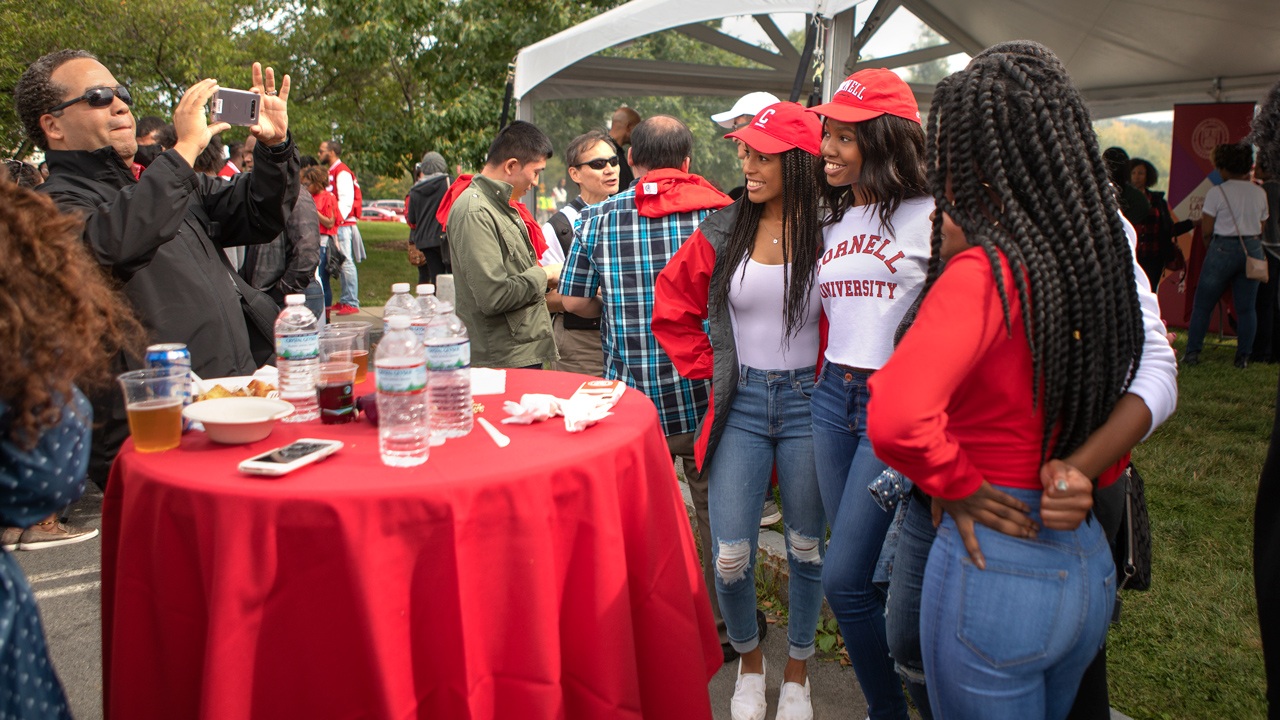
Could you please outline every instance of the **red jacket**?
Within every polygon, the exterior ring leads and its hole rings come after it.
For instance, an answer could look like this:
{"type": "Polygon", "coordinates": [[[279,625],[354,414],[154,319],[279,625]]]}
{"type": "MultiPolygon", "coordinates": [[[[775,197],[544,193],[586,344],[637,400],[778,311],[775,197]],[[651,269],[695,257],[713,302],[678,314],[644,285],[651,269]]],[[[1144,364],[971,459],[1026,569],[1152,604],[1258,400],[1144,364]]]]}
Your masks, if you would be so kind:
{"type": "MultiPolygon", "coordinates": [[[[706,414],[699,426],[695,443],[695,459],[702,472],[713,456],[734,399],[738,382],[739,366],[733,328],[727,307],[717,308],[712,306],[709,295],[711,277],[716,268],[717,252],[727,243],[740,206],[735,203],[709,216],[681,247],[657,277],[651,329],[681,376],[693,380],[712,379],[711,395],[706,414]],[[704,330],[704,321],[709,321],[709,333],[704,330]]],[[[826,341],[826,321],[824,315],[820,320],[819,368],[826,341]]]]}
{"type": "Polygon", "coordinates": [[[344,172],[350,174],[352,178],[354,195],[353,202],[350,212],[340,225],[356,225],[361,217],[362,211],[362,192],[354,172],[342,162],[338,160],[328,171],[329,183],[326,189],[337,197],[337,177],[344,172]]]}

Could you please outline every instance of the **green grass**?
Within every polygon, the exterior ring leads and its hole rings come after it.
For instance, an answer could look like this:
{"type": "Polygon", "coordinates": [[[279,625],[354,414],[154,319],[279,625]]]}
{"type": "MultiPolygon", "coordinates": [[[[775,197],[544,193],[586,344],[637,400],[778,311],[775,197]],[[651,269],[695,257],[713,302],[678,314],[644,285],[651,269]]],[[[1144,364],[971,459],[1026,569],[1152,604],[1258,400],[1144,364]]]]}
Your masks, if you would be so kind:
{"type": "Polygon", "coordinates": [[[1266,713],[1262,659],[1252,581],[1253,507],[1259,473],[1265,457],[1275,408],[1276,365],[1253,365],[1243,371],[1233,368],[1234,342],[1217,348],[1207,347],[1198,366],[1180,369],[1178,412],[1134,452],[1134,461],[1145,481],[1153,535],[1153,582],[1149,593],[1125,592],[1122,623],[1110,629],[1108,663],[1112,706],[1135,718],[1263,718],[1266,713]]]}
{"type": "MultiPolygon", "coordinates": [[[[362,306],[382,306],[391,295],[390,286],[398,281],[416,284],[418,277],[417,268],[408,263],[405,245],[410,232],[406,224],[386,222],[360,222],[359,228],[368,256],[363,262],[357,264],[359,283],[359,298],[362,306]]],[[[332,282],[335,301],[339,296],[340,282],[336,280],[332,282]]]]}

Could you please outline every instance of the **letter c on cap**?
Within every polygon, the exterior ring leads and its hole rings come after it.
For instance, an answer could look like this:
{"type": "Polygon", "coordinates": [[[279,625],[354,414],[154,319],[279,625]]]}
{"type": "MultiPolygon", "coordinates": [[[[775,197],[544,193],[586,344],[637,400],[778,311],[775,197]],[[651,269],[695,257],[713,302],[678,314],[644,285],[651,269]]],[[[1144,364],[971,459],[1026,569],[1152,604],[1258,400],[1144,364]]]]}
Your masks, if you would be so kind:
{"type": "Polygon", "coordinates": [[[761,113],[759,118],[756,121],[756,125],[762,127],[766,125],[769,118],[772,114],[776,113],[776,110],[772,109],[767,109],[761,113]]]}

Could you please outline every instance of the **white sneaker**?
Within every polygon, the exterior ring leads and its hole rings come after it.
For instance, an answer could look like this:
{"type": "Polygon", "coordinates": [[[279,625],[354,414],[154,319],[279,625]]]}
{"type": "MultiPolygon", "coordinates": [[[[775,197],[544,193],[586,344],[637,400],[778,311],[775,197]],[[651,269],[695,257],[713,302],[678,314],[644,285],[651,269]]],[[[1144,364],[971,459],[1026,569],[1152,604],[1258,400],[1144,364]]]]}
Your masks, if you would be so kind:
{"type": "Polygon", "coordinates": [[[776,720],[812,720],[813,714],[810,696],[810,686],[807,677],[805,683],[784,682],[780,692],[776,720]]]}
{"type": "MultiPolygon", "coordinates": [[[[742,661],[740,657],[734,694],[731,700],[731,720],[764,720],[767,709],[765,693],[765,673],[742,674],[742,661]]],[[[767,672],[767,662],[763,669],[767,672]]]]}

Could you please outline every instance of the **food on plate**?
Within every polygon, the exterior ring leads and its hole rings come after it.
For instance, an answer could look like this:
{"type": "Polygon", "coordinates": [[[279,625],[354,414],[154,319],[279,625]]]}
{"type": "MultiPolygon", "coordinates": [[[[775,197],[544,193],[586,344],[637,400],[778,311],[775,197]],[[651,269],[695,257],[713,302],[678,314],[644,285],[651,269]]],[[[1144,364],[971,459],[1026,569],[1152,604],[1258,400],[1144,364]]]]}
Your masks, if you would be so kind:
{"type": "Polygon", "coordinates": [[[275,386],[255,378],[239,389],[231,390],[220,384],[216,384],[207,392],[197,395],[195,401],[235,397],[259,397],[264,398],[276,390],[275,386]]]}

